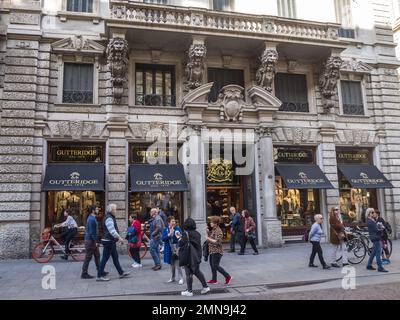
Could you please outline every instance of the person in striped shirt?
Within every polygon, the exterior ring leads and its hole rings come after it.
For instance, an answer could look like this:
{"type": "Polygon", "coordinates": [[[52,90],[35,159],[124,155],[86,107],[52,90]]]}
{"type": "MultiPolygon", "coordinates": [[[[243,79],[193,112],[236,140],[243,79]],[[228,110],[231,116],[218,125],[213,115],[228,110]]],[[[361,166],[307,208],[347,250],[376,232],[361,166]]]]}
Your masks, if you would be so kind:
{"type": "Polygon", "coordinates": [[[65,210],[64,211],[64,215],[67,219],[65,221],[59,224],[55,225],[55,227],[67,227],[67,230],[62,233],[61,236],[62,239],[65,243],[65,253],[61,258],[65,260],[67,260],[70,252],[69,247],[70,241],[74,238],[77,233],[77,229],[78,227],[76,222],[74,218],[70,215],[70,211],[67,209],[65,210]]]}

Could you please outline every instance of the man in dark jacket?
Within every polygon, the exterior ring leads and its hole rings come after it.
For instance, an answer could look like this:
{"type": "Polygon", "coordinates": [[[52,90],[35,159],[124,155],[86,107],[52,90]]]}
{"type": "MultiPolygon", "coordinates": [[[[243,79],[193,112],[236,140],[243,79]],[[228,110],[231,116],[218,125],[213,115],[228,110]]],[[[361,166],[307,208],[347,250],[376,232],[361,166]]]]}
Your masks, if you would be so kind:
{"type": "Polygon", "coordinates": [[[378,227],[378,225],[376,221],[378,217],[377,213],[373,210],[371,217],[369,217],[367,223],[369,235],[370,239],[373,244],[372,252],[371,253],[368,261],[367,268],[369,270],[377,270],[371,265],[375,257],[378,267],[378,271],[381,272],[389,272],[385,269],[384,269],[382,264],[381,257],[381,231],[378,227]]]}
{"type": "Polygon", "coordinates": [[[150,244],[150,253],[152,257],[155,264],[152,268],[155,272],[161,269],[161,262],[159,245],[160,245],[162,234],[164,227],[164,223],[161,217],[158,213],[158,208],[152,208],[150,212],[151,217],[153,217],[149,220],[150,226],[150,233],[151,237],[150,244]]]}
{"type": "Polygon", "coordinates": [[[187,290],[180,293],[184,296],[193,296],[192,288],[193,278],[193,274],[197,277],[201,283],[203,287],[200,294],[207,294],[210,290],[206,282],[204,275],[200,270],[200,266],[202,254],[201,237],[200,233],[196,231],[196,222],[191,218],[189,218],[184,222],[183,227],[184,231],[182,235],[178,234],[176,235],[179,240],[178,247],[179,245],[179,264],[185,268],[186,277],[187,283],[187,290]]]}
{"type": "Polygon", "coordinates": [[[236,243],[239,239],[240,216],[241,215],[237,212],[235,207],[231,207],[230,209],[231,217],[230,215],[231,220],[230,224],[231,230],[230,228],[231,233],[230,242],[230,252],[235,252],[235,245],[236,243]]]}

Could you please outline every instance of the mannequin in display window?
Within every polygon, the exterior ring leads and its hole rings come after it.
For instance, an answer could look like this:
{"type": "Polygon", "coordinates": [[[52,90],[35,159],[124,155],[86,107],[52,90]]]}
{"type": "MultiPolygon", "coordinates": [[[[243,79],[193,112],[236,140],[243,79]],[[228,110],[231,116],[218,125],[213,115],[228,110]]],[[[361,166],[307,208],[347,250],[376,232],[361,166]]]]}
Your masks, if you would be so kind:
{"type": "Polygon", "coordinates": [[[355,206],[356,220],[357,221],[362,221],[363,206],[363,202],[361,190],[359,189],[352,189],[351,192],[351,201],[354,206],[355,206]]]}

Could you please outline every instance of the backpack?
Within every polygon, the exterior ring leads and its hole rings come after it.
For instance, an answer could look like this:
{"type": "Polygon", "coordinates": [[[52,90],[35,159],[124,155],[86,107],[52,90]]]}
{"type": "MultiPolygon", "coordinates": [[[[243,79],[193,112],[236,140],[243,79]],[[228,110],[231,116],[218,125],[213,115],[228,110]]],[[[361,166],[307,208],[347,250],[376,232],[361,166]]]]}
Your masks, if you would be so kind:
{"type": "Polygon", "coordinates": [[[385,228],[388,234],[391,235],[392,233],[392,228],[389,222],[386,221],[384,227],[385,225],[385,228]]]}
{"type": "Polygon", "coordinates": [[[303,237],[303,241],[305,242],[309,242],[309,236],[311,229],[312,228],[308,228],[304,234],[303,237]]]}
{"type": "Polygon", "coordinates": [[[133,244],[138,242],[137,232],[135,227],[131,226],[127,228],[126,240],[128,240],[128,243],[132,243],[133,244]]]}

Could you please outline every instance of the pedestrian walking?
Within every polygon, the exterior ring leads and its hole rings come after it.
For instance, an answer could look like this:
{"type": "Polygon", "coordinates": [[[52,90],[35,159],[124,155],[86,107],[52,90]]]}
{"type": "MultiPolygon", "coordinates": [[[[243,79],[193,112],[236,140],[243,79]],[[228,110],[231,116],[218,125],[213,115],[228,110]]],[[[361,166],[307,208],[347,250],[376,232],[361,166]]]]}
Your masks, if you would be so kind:
{"type": "Polygon", "coordinates": [[[257,255],[259,254],[256,245],[255,241],[256,237],[256,225],[248,210],[243,210],[242,213],[242,217],[244,220],[244,231],[241,238],[241,248],[239,253],[237,254],[242,255],[244,255],[247,241],[249,241],[253,250],[253,255],[257,255]]]}
{"type": "Polygon", "coordinates": [[[182,295],[190,297],[193,296],[192,287],[194,274],[198,278],[201,283],[203,287],[200,294],[204,294],[209,293],[210,289],[206,282],[204,275],[200,270],[200,266],[202,254],[201,235],[196,229],[196,223],[191,217],[185,220],[183,227],[184,231],[181,235],[177,234],[179,251],[179,265],[184,267],[186,275],[187,289],[181,292],[182,295]]]}
{"type": "Polygon", "coordinates": [[[315,255],[318,254],[318,257],[323,268],[324,269],[330,269],[330,267],[324,261],[322,249],[320,243],[323,232],[321,225],[323,220],[323,218],[321,214],[317,214],[313,217],[315,221],[311,228],[309,236],[310,241],[312,245],[312,251],[309,262],[309,267],[319,267],[315,265],[314,264],[315,255]]]}
{"type": "MultiPolygon", "coordinates": [[[[88,208],[88,212],[84,239],[85,243],[85,248],[86,254],[84,262],[82,267],[82,271],[81,278],[84,279],[90,279],[95,278],[88,274],[88,270],[89,264],[93,256],[97,270],[99,270],[100,262],[100,253],[98,245],[98,223],[96,217],[100,209],[95,205],[93,205],[88,208]]],[[[104,271],[102,276],[105,276],[109,273],[104,271]]]]}
{"type": "Polygon", "coordinates": [[[339,207],[332,207],[329,215],[330,233],[330,241],[333,247],[331,259],[331,266],[337,268],[341,267],[337,263],[337,252],[339,252],[342,258],[342,265],[345,266],[349,264],[348,262],[347,251],[345,243],[346,236],[344,227],[339,207]]]}
{"type": "Polygon", "coordinates": [[[240,218],[240,213],[236,211],[236,207],[231,207],[230,210],[230,251],[228,252],[235,252],[235,248],[236,242],[240,241],[239,240],[239,236],[240,218]]]}
{"type": "Polygon", "coordinates": [[[182,232],[180,228],[176,225],[176,221],[173,215],[167,218],[168,226],[164,228],[162,235],[162,239],[164,243],[164,262],[171,265],[171,277],[168,283],[175,282],[176,280],[175,274],[177,269],[179,280],[179,285],[182,285],[184,283],[183,276],[183,272],[182,267],[179,266],[178,247],[178,239],[177,235],[181,236],[182,232]]]}
{"type": "Polygon", "coordinates": [[[104,269],[111,255],[113,263],[119,274],[120,278],[124,278],[128,276],[130,272],[124,272],[120,265],[119,260],[116,244],[116,242],[123,244],[124,242],[123,238],[119,234],[118,226],[117,225],[115,216],[117,207],[115,204],[109,204],[106,210],[106,214],[103,220],[103,231],[104,233],[101,241],[103,245],[103,253],[99,268],[97,277],[96,281],[108,281],[111,279],[104,277],[104,269]]]}
{"type": "Polygon", "coordinates": [[[59,224],[56,224],[55,227],[66,227],[67,229],[61,234],[61,238],[64,242],[65,248],[65,253],[61,258],[65,260],[68,260],[68,256],[70,252],[69,247],[71,241],[75,236],[77,233],[77,229],[78,227],[76,222],[74,218],[70,215],[70,211],[68,209],[64,210],[64,217],[66,217],[65,221],[59,224]]]}
{"type": "Polygon", "coordinates": [[[383,229],[377,224],[377,220],[378,216],[376,212],[373,208],[368,208],[366,212],[368,218],[367,222],[369,237],[373,245],[372,251],[368,260],[367,269],[370,270],[376,270],[376,268],[372,266],[373,261],[376,257],[376,261],[378,268],[378,272],[388,272],[388,270],[384,269],[382,264],[381,255],[381,232],[383,229]]]}
{"type": "Polygon", "coordinates": [[[389,257],[390,257],[390,253],[388,247],[388,243],[389,235],[392,231],[391,227],[389,223],[383,219],[379,210],[375,210],[375,211],[377,215],[377,222],[378,226],[380,223],[380,228],[382,229],[381,233],[381,237],[382,257],[382,264],[384,265],[389,264],[391,263],[389,257]]]}
{"type": "Polygon", "coordinates": [[[210,217],[210,228],[206,228],[206,239],[208,242],[209,255],[210,265],[212,273],[212,279],[207,282],[209,284],[217,284],[217,271],[221,273],[225,278],[225,284],[229,285],[232,279],[232,278],[228,272],[226,272],[224,268],[220,266],[220,264],[223,254],[223,249],[222,244],[223,234],[221,229],[219,226],[220,218],[216,216],[212,216],[214,217],[210,217]]]}
{"type": "Polygon", "coordinates": [[[161,269],[160,245],[162,237],[162,232],[165,226],[161,217],[158,213],[158,208],[152,208],[150,212],[151,218],[149,221],[150,227],[150,253],[153,259],[155,265],[151,268],[155,271],[157,271],[161,269]]]}
{"type": "Polygon", "coordinates": [[[140,268],[142,267],[140,255],[140,250],[142,243],[142,241],[143,237],[147,238],[147,237],[142,231],[142,226],[137,213],[135,213],[130,215],[129,219],[130,225],[134,230],[134,235],[132,240],[128,241],[128,242],[130,254],[133,260],[132,268],[140,268]]]}

